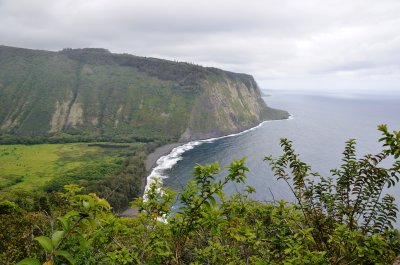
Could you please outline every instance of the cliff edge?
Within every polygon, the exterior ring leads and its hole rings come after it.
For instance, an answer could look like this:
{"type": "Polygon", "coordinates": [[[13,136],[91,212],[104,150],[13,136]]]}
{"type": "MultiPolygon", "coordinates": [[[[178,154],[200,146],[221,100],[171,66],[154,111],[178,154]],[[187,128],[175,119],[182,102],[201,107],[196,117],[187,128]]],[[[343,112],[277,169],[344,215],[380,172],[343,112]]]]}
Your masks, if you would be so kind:
{"type": "Polygon", "coordinates": [[[288,116],[287,112],[268,108],[262,98],[258,87],[252,76],[224,71],[219,69],[153,58],[142,57],[126,54],[114,54],[104,49],[95,48],[79,49],[67,49],[57,52],[34,50],[0,46],[0,142],[13,142],[17,137],[20,142],[39,138],[54,141],[160,141],[167,142],[186,141],[214,137],[237,132],[251,127],[267,119],[282,119],[288,116]]]}

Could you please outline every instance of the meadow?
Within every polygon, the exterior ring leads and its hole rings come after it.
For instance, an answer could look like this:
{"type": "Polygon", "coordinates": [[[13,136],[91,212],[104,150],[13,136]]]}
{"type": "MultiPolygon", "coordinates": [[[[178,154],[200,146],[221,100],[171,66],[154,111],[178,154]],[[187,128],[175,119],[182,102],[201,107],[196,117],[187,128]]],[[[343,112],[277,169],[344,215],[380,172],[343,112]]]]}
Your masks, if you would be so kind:
{"type": "Polygon", "coordinates": [[[84,185],[94,181],[99,180],[111,175],[116,174],[120,171],[127,157],[134,154],[142,144],[138,143],[130,144],[116,144],[92,143],[69,143],[65,144],[48,144],[26,145],[0,145],[0,192],[12,191],[16,189],[20,189],[28,191],[41,190],[46,190],[50,191],[58,189],[57,184],[71,181],[77,181],[84,185]]]}

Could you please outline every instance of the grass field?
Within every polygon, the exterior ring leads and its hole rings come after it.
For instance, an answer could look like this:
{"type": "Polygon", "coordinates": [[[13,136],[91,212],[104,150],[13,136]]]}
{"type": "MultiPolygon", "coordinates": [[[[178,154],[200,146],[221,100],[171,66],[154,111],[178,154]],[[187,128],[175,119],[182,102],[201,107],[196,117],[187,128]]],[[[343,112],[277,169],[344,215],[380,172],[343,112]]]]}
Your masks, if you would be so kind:
{"type": "Polygon", "coordinates": [[[110,145],[98,143],[73,143],[69,144],[50,144],[28,145],[0,145],[0,191],[9,191],[15,189],[33,190],[42,188],[49,184],[53,180],[62,178],[86,181],[96,180],[117,172],[120,168],[127,156],[133,153],[141,144],[136,144],[110,145]]]}

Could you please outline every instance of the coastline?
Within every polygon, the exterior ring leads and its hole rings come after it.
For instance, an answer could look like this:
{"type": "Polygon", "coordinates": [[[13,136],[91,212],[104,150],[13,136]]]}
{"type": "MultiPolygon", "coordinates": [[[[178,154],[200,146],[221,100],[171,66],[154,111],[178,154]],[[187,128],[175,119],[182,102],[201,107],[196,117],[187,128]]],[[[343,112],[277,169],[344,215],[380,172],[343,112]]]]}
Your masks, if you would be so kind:
{"type": "MultiPolygon", "coordinates": [[[[172,144],[167,144],[156,148],[153,152],[148,155],[145,162],[145,166],[147,175],[145,179],[146,183],[143,183],[142,190],[142,196],[144,196],[145,188],[147,186],[147,176],[150,175],[153,170],[157,165],[157,161],[163,156],[167,155],[172,152],[173,149],[182,145],[186,143],[170,143],[172,144]]],[[[138,215],[138,208],[136,207],[129,207],[123,211],[119,214],[119,217],[136,218],[138,215]]]]}
{"type": "MultiPolygon", "coordinates": [[[[173,155],[173,160],[175,160],[172,165],[165,167],[168,168],[177,162],[176,155],[180,156],[184,152],[191,149],[195,146],[200,144],[204,142],[212,142],[219,139],[240,135],[256,129],[261,126],[265,123],[275,121],[279,121],[290,120],[294,117],[289,113],[288,117],[284,119],[272,120],[266,120],[261,122],[257,125],[253,127],[244,130],[237,133],[233,133],[228,135],[200,140],[187,142],[173,143],[161,146],[157,148],[151,153],[147,157],[145,163],[146,170],[147,174],[146,181],[143,186],[143,198],[145,198],[145,194],[147,190],[149,184],[154,176],[153,173],[156,173],[159,177],[161,176],[156,172],[160,170],[162,171],[166,168],[161,164],[165,163],[165,159],[173,153],[174,149],[176,154],[173,155]],[[160,165],[158,162],[162,157],[164,161],[160,161],[160,165]]],[[[122,212],[121,217],[136,217],[138,213],[136,208],[129,207],[128,209],[122,212]]]]}
{"type": "Polygon", "coordinates": [[[151,153],[147,156],[145,164],[146,170],[149,175],[156,165],[159,158],[168,154],[175,148],[184,144],[186,144],[184,142],[182,143],[173,143],[165,145],[158,147],[151,153]]]}
{"type": "Polygon", "coordinates": [[[182,159],[182,154],[187,151],[194,148],[194,147],[203,143],[208,143],[216,141],[216,140],[240,135],[256,129],[266,123],[274,121],[281,121],[293,119],[293,117],[289,112],[287,117],[282,119],[273,119],[265,120],[252,127],[243,130],[238,132],[226,135],[218,136],[206,139],[201,139],[184,142],[168,144],[157,148],[156,150],[147,156],[146,163],[146,169],[148,176],[147,176],[143,191],[143,198],[146,199],[146,193],[149,187],[150,183],[154,182],[155,179],[159,179],[162,184],[162,179],[169,177],[164,175],[164,171],[169,169],[173,167],[178,161],[182,159]]]}

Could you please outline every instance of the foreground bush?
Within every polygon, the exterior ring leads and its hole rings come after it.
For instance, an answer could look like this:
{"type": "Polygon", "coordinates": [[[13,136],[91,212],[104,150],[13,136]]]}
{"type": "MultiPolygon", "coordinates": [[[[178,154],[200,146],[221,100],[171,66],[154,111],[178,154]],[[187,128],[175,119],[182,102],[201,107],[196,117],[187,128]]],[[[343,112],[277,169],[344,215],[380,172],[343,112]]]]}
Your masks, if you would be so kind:
{"type": "MultiPolygon", "coordinates": [[[[93,194],[79,195],[80,188],[74,185],[66,186],[67,192],[59,195],[58,204],[53,206],[53,210],[46,212],[50,222],[41,235],[31,239],[24,237],[24,243],[17,235],[11,240],[30,247],[23,253],[29,257],[18,264],[61,264],[67,262],[73,264],[390,264],[400,252],[400,234],[392,227],[398,212],[392,196],[384,194],[384,187],[394,185],[399,181],[400,167],[400,134],[396,132],[390,133],[385,126],[380,126],[383,136],[381,140],[384,145],[382,152],[376,155],[367,155],[359,159],[355,158],[355,140],[347,141],[343,156],[343,165],[332,171],[332,177],[326,178],[312,172],[309,166],[301,161],[293,149],[290,141],[282,139],[283,154],[275,159],[271,157],[266,158],[278,178],[287,182],[296,199],[294,203],[280,201],[270,204],[250,199],[255,188],[247,187],[244,193],[227,196],[222,189],[230,182],[245,184],[247,170],[244,159],[233,162],[228,168],[228,173],[224,178],[215,179],[220,170],[217,163],[195,167],[194,176],[178,196],[172,191],[161,187],[157,182],[152,184],[146,200],[140,198],[134,203],[141,211],[137,218],[119,218],[111,213],[109,203],[93,194]],[[394,163],[387,168],[381,167],[382,161],[389,159],[394,163]],[[171,205],[178,205],[178,211],[171,213],[171,205]]],[[[1,205],[1,215],[5,220],[13,215],[24,216],[15,204],[8,202],[1,205]]],[[[13,253],[2,250],[2,261],[14,263],[13,253]]],[[[16,222],[15,226],[28,226],[22,222],[16,222]]]]}

